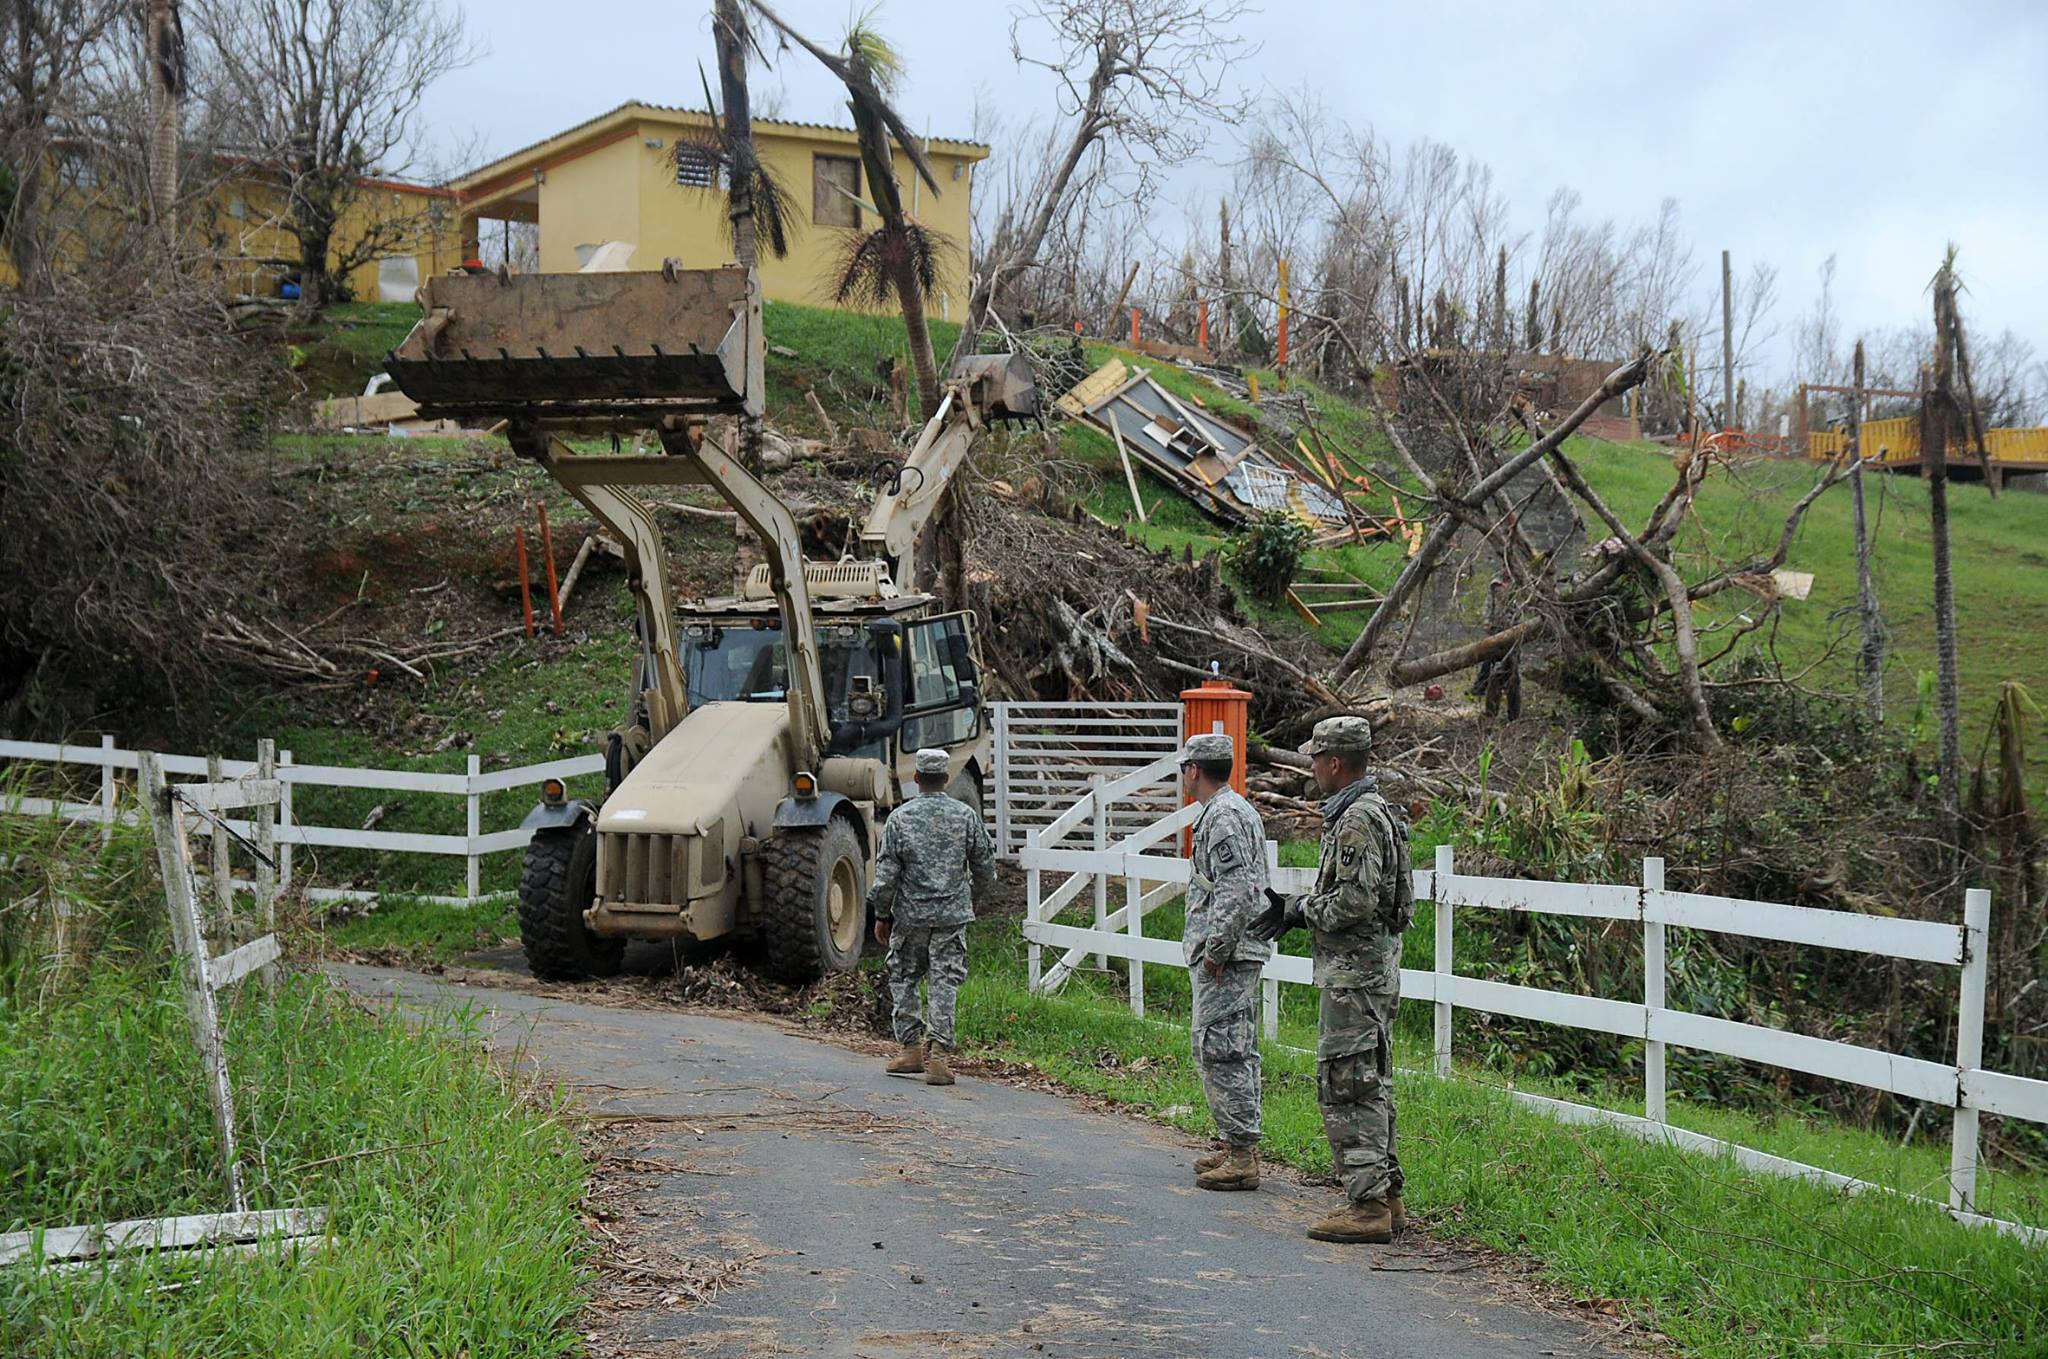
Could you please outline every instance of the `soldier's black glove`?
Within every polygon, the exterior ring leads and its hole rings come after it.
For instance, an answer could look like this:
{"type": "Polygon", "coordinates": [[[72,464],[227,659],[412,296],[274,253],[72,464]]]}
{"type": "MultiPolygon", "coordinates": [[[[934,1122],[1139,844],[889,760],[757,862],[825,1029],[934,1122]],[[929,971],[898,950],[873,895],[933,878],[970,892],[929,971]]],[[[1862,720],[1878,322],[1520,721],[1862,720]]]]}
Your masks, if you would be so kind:
{"type": "Polygon", "coordinates": [[[1265,892],[1268,908],[1247,925],[1247,932],[1260,939],[1270,942],[1276,940],[1294,925],[1299,923],[1301,917],[1293,911],[1291,899],[1269,887],[1265,892]]]}

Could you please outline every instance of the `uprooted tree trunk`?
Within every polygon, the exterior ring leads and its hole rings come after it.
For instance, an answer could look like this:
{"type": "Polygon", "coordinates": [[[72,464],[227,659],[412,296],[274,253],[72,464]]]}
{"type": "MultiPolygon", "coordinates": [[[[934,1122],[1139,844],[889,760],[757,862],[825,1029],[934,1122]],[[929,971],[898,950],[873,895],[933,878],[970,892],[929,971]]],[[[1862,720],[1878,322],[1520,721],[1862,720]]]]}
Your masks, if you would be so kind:
{"type": "Polygon", "coordinates": [[[1528,446],[1504,461],[1496,443],[1460,426],[1464,467],[1475,480],[1463,490],[1446,490],[1421,467],[1399,430],[1387,423],[1393,447],[1437,507],[1423,541],[1341,665],[1339,676],[1357,675],[1372,656],[1374,645],[1414,609],[1433,572],[1444,565],[1461,533],[1491,546],[1502,558],[1500,584],[1511,583],[1522,604],[1523,618],[1482,638],[1423,655],[1398,657],[1384,671],[1388,685],[1403,688],[1505,657],[1545,633],[1555,635],[1584,667],[1579,673],[1614,702],[1653,727],[1682,726],[1706,750],[1722,748],[1707,699],[1706,666],[1761,624],[1744,614],[1716,658],[1704,656],[1694,603],[1736,587],[1772,599],[1771,572],[1783,565],[1805,513],[1820,495],[1848,475],[1846,466],[1832,467],[1791,509],[1772,551],[1730,564],[1690,585],[1670,562],[1670,544],[1687,517],[1712,460],[1698,447],[1680,454],[1672,486],[1639,529],[1629,528],[1563,451],[1563,440],[1603,402],[1643,380],[1656,356],[1648,354],[1613,373],[1554,430],[1539,431],[1521,408],[1512,409],[1531,437],[1528,446]],[[1538,546],[1530,541],[1510,490],[1517,478],[1540,462],[1567,503],[1571,534],[1582,524],[1573,501],[1591,511],[1609,535],[1595,550],[1599,563],[1575,577],[1560,578],[1555,569],[1564,541],[1538,546]],[[1633,578],[1648,585],[1647,598],[1626,588],[1633,578]]]}
{"type": "Polygon", "coordinates": [[[1433,520],[1417,553],[1411,558],[1340,663],[1335,674],[1340,680],[1359,671],[1403,610],[1446,557],[1463,521],[1458,511],[1481,512],[1488,500],[1523,472],[1552,452],[1605,402],[1643,382],[1656,355],[1647,353],[1611,373],[1564,421],[1467,490],[1439,502],[1445,507],[1433,520]]]}

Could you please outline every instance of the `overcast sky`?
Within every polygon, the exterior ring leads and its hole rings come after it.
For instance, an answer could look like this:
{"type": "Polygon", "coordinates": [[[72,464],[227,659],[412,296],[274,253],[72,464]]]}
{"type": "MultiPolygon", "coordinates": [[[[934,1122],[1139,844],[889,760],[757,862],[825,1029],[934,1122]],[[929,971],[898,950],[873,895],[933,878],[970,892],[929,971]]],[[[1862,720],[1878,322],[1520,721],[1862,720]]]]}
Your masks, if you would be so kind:
{"type": "MultiPolygon", "coordinates": [[[[2032,0],[1721,3],[1705,4],[1449,0],[1397,4],[1334,0],[1271,0],[1244,25],[1264,46],[1239,74],[1252,93],[1315,89],[1334,118],[1374,126],[1395,145],[1428,136],[1491,166],[1521,228],[1534,229],[1554,188],[1577,188],[1589,216],[1646,222],[1666,197],[1677,197],[1707,290],[1722,248],[1733,250],[1738,273],[1759,258],[1780,268],[1779,327],[1789,333],[1813,301],[1823,260],[1838,256],[1836,296],[1845,333],[1926,320],[1926,285],[1948,240],[1960,243],[1966,318],[1980,337],[2010,327],[2048,355],[2048,3],[2032,0]]],[[[487,157],[518,149],[627,100],[702,105],[698,66],[713,70],[707,0],[491,0],[467,6],[487,52],[433,90],[425,115],[450,143],[473,136],[487,157]]],[[[990,0],[883,0],[874,22],[904,56],[909,77],[899,103],[914,126],[939,136],[968,136],[977,97],[1015,117],[1050,105],[1048,77],[1019,71],[1008,55],[1008,5],[990,0]]],[[[782,117],[845,124],[843,99],[815,61],[788,55],[755,88],[782,88],[782,117]]],[[[859,10],[842,0],[778,0],[778,13],[820,40],[837,38],[859,10]]],[[[1215,131],[1210,156],[1227,162],[1236,151],[1230,130],[1215,131]]]]}

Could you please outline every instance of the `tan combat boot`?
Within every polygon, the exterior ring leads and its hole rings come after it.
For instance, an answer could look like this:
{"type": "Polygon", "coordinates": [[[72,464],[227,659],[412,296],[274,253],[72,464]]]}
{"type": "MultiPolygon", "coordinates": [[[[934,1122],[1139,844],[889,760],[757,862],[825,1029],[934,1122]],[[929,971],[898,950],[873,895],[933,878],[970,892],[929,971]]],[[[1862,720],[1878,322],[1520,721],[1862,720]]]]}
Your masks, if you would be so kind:
{"type": "Polygon", "coordinates": [[[1320,1219],[1308,1228],[1307,1236],[1314,1240],[1347,1244],[1383,1244],[1391,1241],[1395,1231],[1391,1209],[1387,1201],[1380,1199],[1357,1204],[1350,1203],[1320,1219]]]}
{"type": "Polygon", "coordinates": [[[1218,1144],[1215,1148],[1195,1160],[1194,1169],[1197,1175],[1213,1170],[1227,1158],[1230,1149],[1227,1144],[1218,1144]]]}
{"type": "Polygon", "coordinates": [[[1398,1235],[1407,1229],[1407,1217],[1403,1200],[1399,1194],[1390,1196],[1388,1203],[1391,1219],[1391,1228],[1394,1234],[1398,1235]]]}
{"type": "Polygon", "coordinates": [[[932,1046],[925,1059],[925,1083],[930,1086],[950,1086],[955,1084],[955,1078],[950,1067],[948,1051],[932,1046]]]}
{"type": "Polygon", "coordinates": [[[905,1043],[898,1056],[888,1062],[885,1068],[886,1073],[892,1075],[914,1075],[926,1072],[926,1058],[925,1045],[921,1043],[905,1043]]]}
{"type": "Polygon", "coordinates": [[[1225,1152],[1221,1161],[1211,1169],[1198,1174],[1196,1182],[1201,1189],[1225,1191],[1256,1190],[1260,1181],[1258,1153],[1255,1148],[1230,1148],[1225,1152]]]}

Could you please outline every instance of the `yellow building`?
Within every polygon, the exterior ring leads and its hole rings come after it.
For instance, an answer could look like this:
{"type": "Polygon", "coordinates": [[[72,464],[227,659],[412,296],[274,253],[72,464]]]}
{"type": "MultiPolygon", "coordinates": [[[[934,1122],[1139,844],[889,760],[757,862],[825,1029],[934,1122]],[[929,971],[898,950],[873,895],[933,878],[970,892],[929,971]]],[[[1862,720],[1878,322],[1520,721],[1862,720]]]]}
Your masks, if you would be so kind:
{"type": "MultiPolygon", "coordinates": [[[[331,264],[375,235],[373,257],[350,270],[345,279],[349,293],[356,301],[410,301],[423,278],[459,266],[464,258],[456,193],[453,189],[374,177],[360,177],[332,237],[331,264]]],[[[297,275],[299,246],[285,216],[285,187],[257,166],[229,177],[200,211],[188,211],[189,231],[233,292],[277,296],[282,281],[297,275]]]]}
{"type": "MultiPolygon", "coordinates": [[[[464,260],[456,195],[453,189],[374,177],[359,177],[332,236],[331,266],[375,236],[372,258],[349,269],[345,283],[356,301],[410,301],[422,278],[458,266],[464,260]]],[[[203,200],[183,204],[180,224],[186,250],[218,274],[225,292],[275,297],[299,271],[299,246],[286,217],[287,189],[275,167],[238,158],[220,157],[218,180],[203,200]]],[[[90,268],[95,257],[93,235],[133,229],[139,221],[136,186],[123,176],[103,176],[100,163],[89,152],[60,147],[52,156],[46,212],[51,224],[50,257],[60,269],[90,268]]],[[[0,251],[0,288],[17,283],[11,260],[0,251]]]]}
{"type": "MultiPolygon", "coordinates": [[[[480,222],[507,221],[538,224],[540,270],[573,273],[602,249],[613,267],[651,271],[672,257],[688,268],[714,267],[732,259],[723,197],[715,161],[688,149],[708,137],[712,120],[702,112],[631,102],[456,179],[465,250],[475,254],[480,222]]],[[[788,256],[777,261],[764,251],[758,267],[769,300],[828,305],[848,233],[875,225],[848,193],[868,199],[855,133],[836,127],[762,119],[754,122],[756,153],[789,191],[797,207],[788,256]]],[[[937,194],[915,177],[907,156],[896,149],[894,166],[913,217],[948,242],[929,312],[937,319],[958,319],[966,305],[971,190],[975,165],[989,154],[983,145],[933,138],[924,145],[942,191],[937,194]]]]}

